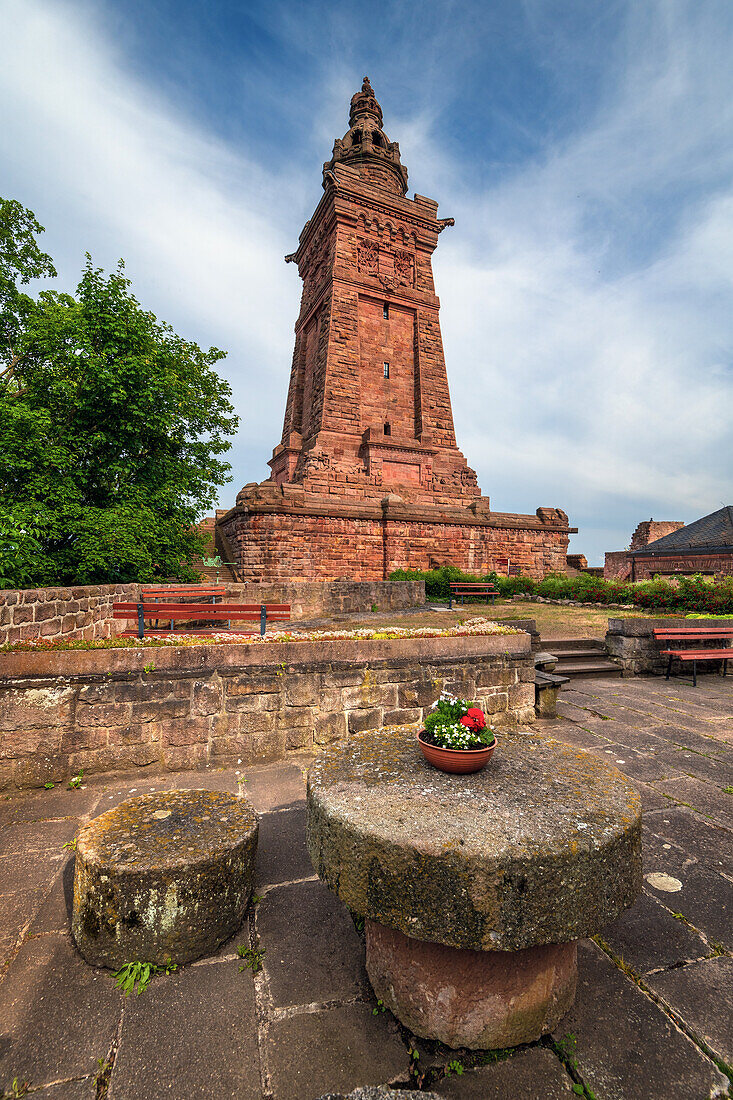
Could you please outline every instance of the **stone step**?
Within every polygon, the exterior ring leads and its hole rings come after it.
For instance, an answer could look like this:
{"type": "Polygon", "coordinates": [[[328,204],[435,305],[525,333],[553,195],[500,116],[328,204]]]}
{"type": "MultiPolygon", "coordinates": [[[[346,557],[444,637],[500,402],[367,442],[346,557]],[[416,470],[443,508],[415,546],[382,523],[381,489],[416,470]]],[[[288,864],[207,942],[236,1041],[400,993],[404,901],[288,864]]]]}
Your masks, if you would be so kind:
{"type": "Polygon", "coordinates": [[[547,652],[552,653],[560,660],[566,661],[583,660],[595,660],[604,658],[606,653],[605,649],[587,648],[561,649],[553,648],[551,643],[547,643],[548,647],[547,652]]]}
{"type": "Polygon", "coordinates": [[[603,677],[622,677],[622,668],[610,660],[598,659],[585,659],[569,661],[559,660],[553,672],[556,674],[566,676],[572,679],[603,677]]]}
{"type": "Polygon", "coordinates": [[[543,648],[558,655],[562,652],[580,650],[584,652],[593,652],[598,651],[605,652],[605,643],[604,639],[596,638],[568,638],[564,639],[550,638],[542,638],[542,644],[543,648]]]}

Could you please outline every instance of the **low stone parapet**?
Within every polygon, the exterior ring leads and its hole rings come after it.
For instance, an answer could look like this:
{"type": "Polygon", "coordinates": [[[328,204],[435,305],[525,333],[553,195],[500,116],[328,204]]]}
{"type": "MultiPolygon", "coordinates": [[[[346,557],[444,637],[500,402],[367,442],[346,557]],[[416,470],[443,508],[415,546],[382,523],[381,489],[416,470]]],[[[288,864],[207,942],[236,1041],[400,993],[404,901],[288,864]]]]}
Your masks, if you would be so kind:
{"type": "Polygon", "coordinates": [[[13,644],[37,639],[58,640],[80,639],[85,640],[104,639],[123,632],[124,624],[112,618],[112,602],[136,599],[140,588],[137,584],[63,587],[14,590],[0,590],[0,645],[13,644]]]}
{"type": "Polygon", "coordinates": [[[660,655],[661,651],[669,646],[660,644],[654,639],[653,629],[692,628],[696,625],[711,627],[718,626],[733,628],[733,616],[729,619],[703,620],[666,617],[662,618],[610,618],[605,640],[607,652],[621,664],[624,677],[646,674],[663,674],[666,670],[667,658],[660,655]]]}
{"type": "Polygon", "coordinates": [[[155,765],[171,770],[268,762],[386,724],[419,722],[444,688],[480,703],[496,726],[510,726],[534,720],[534,670],[528,633],[363,640],[359,639],[8,653],[3,656],[0,681],[0,787],[29,787],[64,781],[82,769],[87,774],[155,765]]]}

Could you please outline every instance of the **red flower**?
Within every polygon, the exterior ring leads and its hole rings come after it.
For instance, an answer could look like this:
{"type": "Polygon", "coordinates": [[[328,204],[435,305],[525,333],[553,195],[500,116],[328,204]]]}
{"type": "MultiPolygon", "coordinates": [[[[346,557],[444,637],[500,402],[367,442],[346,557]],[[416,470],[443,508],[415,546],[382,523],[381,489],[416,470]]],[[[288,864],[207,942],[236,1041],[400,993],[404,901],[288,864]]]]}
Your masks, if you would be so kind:
{"type": "Polygon", "coordinates": [[[480,708],[471,708],[467,710],[466,715],[460,719],[460,723],[467,727],[470,731],[475,732],[485,728],[486,720],[484,713],[480,708]]]}

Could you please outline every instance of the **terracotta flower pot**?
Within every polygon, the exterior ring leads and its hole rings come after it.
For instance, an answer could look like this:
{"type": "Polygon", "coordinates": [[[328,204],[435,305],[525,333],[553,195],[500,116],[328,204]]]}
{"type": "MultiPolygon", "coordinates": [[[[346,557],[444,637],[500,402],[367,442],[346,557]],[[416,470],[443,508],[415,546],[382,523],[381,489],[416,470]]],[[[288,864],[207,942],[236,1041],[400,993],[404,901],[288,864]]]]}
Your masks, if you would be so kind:
{"type": "Polygon", "coordinates": [[[496,738],[490,746],[468,750],[443,748],[430,744],[424,740],[419,732],[417,739],[425,759],[432,765],[440,770],[448,773],[461,774],[471,773],[481,770],[490,759],[496,746],[496,738]]]}

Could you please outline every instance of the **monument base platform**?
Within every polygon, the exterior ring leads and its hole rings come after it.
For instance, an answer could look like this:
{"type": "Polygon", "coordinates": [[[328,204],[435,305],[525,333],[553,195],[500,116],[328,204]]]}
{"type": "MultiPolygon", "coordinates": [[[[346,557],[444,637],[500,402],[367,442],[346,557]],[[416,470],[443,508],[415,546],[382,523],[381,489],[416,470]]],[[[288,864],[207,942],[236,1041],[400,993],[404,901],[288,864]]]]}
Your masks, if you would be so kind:
{"type": "Polygon", "coordinates": [[[451,565],[470,573],[507,572],[507,561],[525,576],[540,580],[550,571],[565,572],[570,527],[566,514],[559,509],[539,508],[534,516],[490,512],[487,498],[480,498],[466,507],[410,502],[393,492],[383,497],[345,500],[307,492],[299,485],[266,483],[241,490],[236,506],[218,520],[243,580],[332,580],[345,578],[361,581],[385,580],[396,568],[423,570],[451,565]]]}

